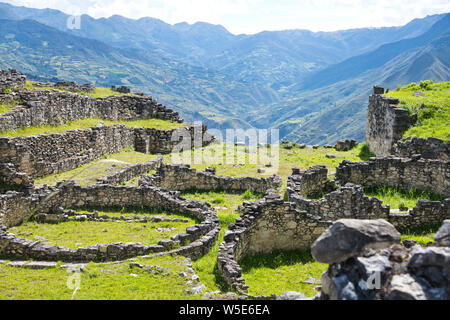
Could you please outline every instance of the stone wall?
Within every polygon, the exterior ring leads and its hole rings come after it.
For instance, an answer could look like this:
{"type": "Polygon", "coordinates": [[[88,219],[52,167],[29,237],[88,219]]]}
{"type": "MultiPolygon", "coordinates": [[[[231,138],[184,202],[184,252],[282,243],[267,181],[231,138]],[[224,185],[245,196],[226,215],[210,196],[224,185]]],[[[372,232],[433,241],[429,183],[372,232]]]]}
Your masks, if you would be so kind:
{"type": "Polygon", "coordinates": [[[296,208],[295,204],[282,201],[277,195],[268,195],[264,199],[254,202],[245,202],[242,209],[243,213],[229,228],[224,237],[224,241],[220,247],[218,255],[218,267],[226,283],[235,289],[246,292],[248,288],[242,276],[242,272],[238,262],[242,258],[249,253],[268,252],[275,250],[290,250],[295,249],[304,250],[309,249],[312,244],[331,223],[322,220],[296,208]]]}
{"type": "Polygon", "coordinates": [[[366,187],[379,186],[383,185],[387,186],[400,188],[407,191],[415,189],[426,191],[446,197],[450,197],[450,161],[415,159],[405,159],[393,157],[380,157],[378,158],[372,158],[366,162],[354,162],[344,161],[337,167],[336,178],[341,184],[352,183],[366,187]]]}
{"type": "Polygon", "coordinates": [[[314,166],[302,171],[295,168],[293,170],[293,174],[288,178],[288,182],[287,187],[288,193],[295,193],[305,197],[311,196],[318,195],[322,194],[329,184],[327,179],[328,171],[325,166],[314,166]]]}
{"type": "Polygon", "coordinates": [[[156,160],[149,161],[144,163],[141,163],[127,167],[120,171],[114,174],[105,177],[97,180],[99,184],[103,184],[118,185],[122,183],[130,180],[134,178],[147,173],[148,171],[157,169],[161,164],[163,159],[160,155],[156,160]]]}
{"type": "Polygon", "coordinates": [[[408,110],[406,109],[396,107],[399,103],[398,99],[389,99],[382,96],[385,90],[374,90],[374,94],[370,96],[368,108],[366,130],[366,143],[370,150],[378,156],[384,156],[392,154],[394,144],[401,139],[404,131],[411,125],[414,120],[409,114],[408,110]]]}
{"type": "Polygon", "coordinates": [[[135,150],[139,152],[146,153],[152,152],[155,153],[170,153],[176,151],[180,151],[207,146],[214,141],[214,137],[208,134],[206,125],[197,125],[195,124],[187,127],[170,130],[160,130],[152,128],[135,128],[135,150]],[[178,147],[178,150],[174,150],[178,147]]]}
{"type": "Polygon", "coordinates": [[[114,121],[121,120],[126,120],[149,119],[154,118],[179,122],[183,122],[179,115],[171,109],[166,108],[151,97],[144,97],[133,95],[109,96],[102,98],[95,98],[68,92],[41,90],[43,91],[22,91],[14,93],[14,99],[21,102],[21,105],[14,108],[11,112],[0,115],[0,131],[15,130],[19,128],[24,127],[47,125],[60,125],[69,121],[75,121],[88,118],[97,118],[114,121]]]}
{"type": "Polygon", "coordinates": [[[93,85],[89,84],[81,84],[81,85],[74,82],[71,82],[62,81],[54,83],[33,82],[33,86],[36,87],[54,88],[72,92],[91,93],[93,92],[95,88],[93,85]]]}
{"type": "Polygon", "coordinates": [[[197,258],[207,252],[214,243],[220,231],[219,220],[215,211],[207,203],[181,198],[177,192],[167,192],[155,187],[120,187],[108,185],[100,185],[81,187],[70,181],[65,181],[58,184],[56,188],[41,189],[36,194],[26,197],[22,194],[13,192],[0,196],[0,253],[8,257],[18,257],[28,259],[55,261],[105,261],[123,259],[140,255],[158,252],[178,253],[193,258],[197,258]],[[127,244],[118,243],[110,244],[101,244],[73,250],[44,244],[19,238],[7,232],[6,226],[13,226],[28,218],[33,214],[53,214],[63,208],[98,207],[109,207],[111,206],[142,206],[150,208],[164,208],[170,212],[185,214],[199,220],[198,224],[188,227],[185,232],[174,236],[169,240],[160,241],[157,245],[127,244]],[[173,248],[181,245],[181,248],[173,248]]]}
{"type": "Polygon", "coordinates": [[[16,171],[13,164],[9,163],[0,163],[0,192],[3,192],[7,190],[34,190],[34,184],[33,180],[29,178],[29,176],[24,173],[20,173],[16,171]]]}
{"type": "Polygon", "coordinates": [[[382,201],[376,198],[370,198],[364,195],[364,192],[361,186],[351,184],[347,184],[337,190],[327,194],[320,200],[311,200],[298,195],[297,193],[288,193],[289,201],[294,202],[300,210],[304,210],[313,215],[317,215],[326,220],[336,220],[342,218],[369,219],[377,219],[382,218],[387,219],[389,215],[390,210],[388,206],[383,206],[382,201]]]}
{"type": "MultiPolygon", "coordinates": [[[[422,200],[418,202],[416,206],[407,213],[401,213],[391,212],[389,205],[384,206],[381,199],[365,197],[363,187],[349,183],[335,191],[329,192],[325,183],[327,174],[327,169],[320,166],[316,166],[303,171],[293,170],[293,175],[288,178],[288,186],[287,191],[289,201],[294,202],[300,210],[304,210],[310,214],[319,216],[323,219],[332,221],[343,218],[362,219],[383,219],[387,220],[397,227],[403,229],[408,229],[415,228],[426,225],[439,225],[446,219],[450,218],[449,198],[442,202],[437,202],[422,200]],[[311,194],[326,193],[322,199],[317,200],[307,198],[311,194]]],[[[370,183],[365,180],[366,176],[362,176],[360,183],[370,183]]],[[[380,179],[376,185],[384,185],[380,179]]],[[[390,174],[392,174],[392,170],[387,169],[390,174]]],[[[357,163],[363,166],[364,163],[357,163]]]]}
{"type": "Polygon", "coordinates": [[[419,228],[422,226],[436,226],[442,224],[446,219],[450,219],[450,197],[441,202],[435,201],[420,200],[415,207],[410,210],[406,214],[402,213],[390,213],[388,220],[391,223],[400,230],[409,230],[419,228]]]}
{"type": "Polygon", "coordinates": [[[438,159],[446,161],[450,161],[450,141],[445,141],[431,137],[427,139],[414,137],[403,142],[399,141],[395,147],[393,153],[399,157],[408,158],[414,157],[418,155],[422,158],[429,159],[438,159]]]}
{"type": "MultiPolygon", "coordinates": [[[[100,126],[79,130],[75,130],[54,134],[44,134],[36,136],[0,138],[0,162],[13,164],[16,171],[25,173],[36,179],[51,174],[68,171],[90,162],[104,155],[117,153],[127,147],[133,147],[137,152],[156,153],[166,153],[171,151],[179,142],[172,137],[179,137],[180,130],[185,138],[188,133],[189,149],[194,145],[190,143],[194,138],[195,126],[189,126],[185,128],[172,130],[161,130],[150,128],[131,128],[123,125],[107,126],[100,126]],[[145,138],[152,143],[142,146],[143,132],[145,132],[145,138]]],[[[204,146],[213,141],[203,125],[200,134],[204,146]]],[[[145,166],[136,166],[121,174],[125,177],[145,166]]]]}
{"type": "Polygon", "coordinates": [[[134,129],[121,125],[114,126],[99,126],[82,130],[75,130],[57,134],[45,134],[37,136],[6,138],[0,138],[0,162],[9,163],[13,163],[17,171],[25,173],[33,177],[42,177],[46,175],[63,172],[74,169],[103,155],[118,153],[124,148],[134,145],[134,129]]]}
{"type": "Polygon", "coordinates": [[[282,182],[280,177],[275,175],[269,178],[235,177],[218,176],[210,172],[199,172],[188,165],[172,165],[162,164],[155,175],[147,176],[142,176],[139,182],[140,185],[152,185],[168,189],[181,191],[194,189],[199,190],[221,190],[234,192],[243,192],[249,190],[258,193],[264,194],[270,189],[280,190],[282,182]]]}
{"type": "Polygon", "coordinates": [[[0,70],[0,93],[1,93],[8,89],[14,90],[19,89],[24,87],[26,83],[26,77],[15,70],[11,69],[7,71],[5,70],[0,70]]]}

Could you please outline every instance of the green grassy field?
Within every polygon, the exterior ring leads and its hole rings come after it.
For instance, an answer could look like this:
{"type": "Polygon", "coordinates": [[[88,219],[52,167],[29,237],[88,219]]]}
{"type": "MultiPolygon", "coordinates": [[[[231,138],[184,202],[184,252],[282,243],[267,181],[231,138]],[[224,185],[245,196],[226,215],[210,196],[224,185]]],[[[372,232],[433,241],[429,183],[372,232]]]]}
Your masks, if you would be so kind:
{"type": "MultiPolygon", "coordinates": [[[[141,270],[130,269],[127,262],[116,264],[89,264],[82,276],[81,286],[74,299],[198,299],[202,297],[189,295],[183,291],[187,288],[184,279],[177,274],[185,268],[180,257],[138,258],[141,263],[161,266],[170,270],[162,275],[149,274],[141,270]]],[[[73,248],[92,244],[116,242],[140,242],[151,245],[162,239],[168,239],[171,235],[184,231],[187,226],[195,224],[195,220],[189,219],[189,223],[142,223],[119,222],[110,223],[74,222],[51,225],[29,222],[9,230],[33,240],[44,238],[50,243],[73,248]],[[159,233],[155,230],[160,227],[176,227],[172,232],[159,233]]],[[[268,254],[256,254],[247,256],[240,262],[246,282],[250,287],[249,293],[253,295],[263,295],[280,294],[287,291],[298,291],[310,297],[318,292],[314,289],[321,283],[308,283],[311,277],[320,281],[320,275],[328,266],[313,261],[309,251],[282,251],[268,254]]],[[[357,161],[366,160],[370,155],[362,144],[350,151],[338,152],[333,149],[301,149],[297,146],[290,150],[280,149],[278,167],[275,162],[278,157],[271,157],[270,150],[259,148],[268,152],[269,156],[263,156],[260,164],[248,164],[251,154],[248,148],[243,149],[243,165],[203,162],[191,166],[201,171],[210,166],[215,167],[218,175],[267,177],[257,172],[258,168],[272,169],[283,178],[283,192],[286,185],[286,180],[294,167],[304,169],[317,164],[326,165],[332,175],[337,165],[344,160],[357,161]],[[327,158],[326,154],[334,154],[337,158],[327,158]],[[265,167],[270,162],[273,168],[265,167]]],[[[182,197],[209,202],[217,210],[222,228],[218,240],[206,255],[192,262],[194,269],[209,292],[217,291],[226,292],[230,290],[221,277],[217,265],[217,254],[228,226],[240,216],[238,208],[243,202],[260,199],[263,195],[246,192],[232,194],[220,191],[201,192],[184,191],[182,197]]],[[[42,270],[34,270],[9,267],[3,264],[0,268],[0,299],[70,299],[73,293],[65,284],[68,276],[67,271],[57,268],[42,270]]],[[[128,165],[153,160],[158,156],[138,153],[129,148],[117,154],[106,156],[92,163],[68,172],[50,176],[37,180],[38,184],[53,184],[63,179],[72,179],[81,184],[92,184],[98,178],[112,173],[128,165]]],[[[378,197],[393,208],[402,204],[412,208],[419,199],[435,200],[431,194],[413,192],[409,193],[390,188],[366,190],[368,195],[378,197]]],[[[137,215],[155,215],[165,217],[185,217],[164,212],[154,213],[141,208],[131,209],[98,209],[100,215],[121,216],[132,218],[137,215]]],[[[419,230],[403,230],[402,239],[414,239],[423,245],[433,240],[436,228],[423,228],[419,230]]],[[[186,157],[185,161],[172,161],[172,155],[165,155],[165,163],[188,163],[195,158],[195,151],[188,151],[178,155],[186,157]]],[[[225,154],[225,144],[216,144],[205,148],[206,153],[225,154]]],[[[94,207],[78,212],[94,212],[94,207]]]]}
{"type": "Polygon", "coordinates": [[[407,130],[404,134],[404,138],[415,136],[423,138],[433,137],[445,140],[450,140],[450,109],[450,82],[434,83],[431,80],[423,81],[419,84],[413,83],[399,88],[386,94],[387,97],[396,98],[400,99],[400,106],[409,110],[410,114],[418,114],[418,123],[407,130]]]}
{"type": "Polygon", "coordinates": [[[302,251],[296,250],[294,251],[278,251],[267,254],[252,254],[245,257],[239,262],[241,266],[243,275],[246,280],[246,284],[249,285],[249,293],[258,296],[262,295],[267,296],[273,294],[279,295],[287,291],[294,291],[301,292],[309,297],[315,296],[318,292],[314,288],[321,283],[310,283],[304,282],[309,278],[313,278],[320,282],[321,275],[328,267],[328,265],[319,263],[314,260],[309,251],[302,251]]]}
{"type": "MultiPolygon", "coordinates": [[[[176,234],[184,232],[187,227],[196,223],[190,218],[188,223],[180,222],[165,222],[155,223],[153,222],[143,223],[119,221],[115,222],[65,222],[57,224],[42,224],[34,222],[26,222],[16,227],[10,228],[9,232],[30,240],[34,240],[46,239],[48,243],[69,248],[75,248],[98,244],[104,244],[120,242],[126,243],[130,242],[135,243],[140,242],[145,245],[149,245],[156,244],[158,241],[167,239],[176,234]],[[174,228],[173,230],[160,232],[156,230],[159,228],[174,228]]],[[[186,218],[181,216],[178,218],[186,218]]]]}
{"type": "Polygon", "coordinates": [[[68,286],[71,274],[65,269],[57,268],[49,268],[42,270],[21,269],[0,264],[0,300],[125,300],[180,300],[201,299],[201,295],[194,295],[184,292],[190,288],[179,274],[187,269],[184,263],[185,259],[181,257],[161,256],[162,257],[139,258],[134,261],[145,265],[152,265],[162,267],[165,271],[160,274],[147,272],[143,269],[129,267],[130,261],[116,264],[97,264],[91,263],[87,265],[85,271],[80,273],[80,287],[76,292],[68,286]]]}
{"type": "Polygon", "coordinates": [[[383,186],[384,187],[366,188],[364,190],[365,195],[371,197],[375,197],[383,201],[383,205],[390,205],[391,209],[397,209],[401,207],[405,207],[411,208],[415,207],[419,200],[442,201],[444,200],[443,197],[426,192],[423,191],[411,190],[408,192],[400,189],[383,186]]]}

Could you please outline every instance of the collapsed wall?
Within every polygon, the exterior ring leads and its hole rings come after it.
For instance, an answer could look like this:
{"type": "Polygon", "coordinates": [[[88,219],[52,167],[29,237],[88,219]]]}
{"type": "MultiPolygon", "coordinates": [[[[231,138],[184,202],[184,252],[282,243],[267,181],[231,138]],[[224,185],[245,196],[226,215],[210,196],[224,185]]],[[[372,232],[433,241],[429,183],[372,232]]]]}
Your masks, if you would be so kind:
{"type": "Polygon", "coordinates": [[[384,92],[384,88],[374,87],[374,94],[369,97],[369,101],[366,128],[366,143],[370,150],[372,152],[378,156],[384,156],[392,154],[393,150],[394,144],[401,139],[404,131],[414,122],[413,118],[409,116],[409,111],[406,109],[397,107],[399,100],[397,99],[391,99],[383,97],[384,92]]]}
{"type": "Polygon", "coordinates": [[[322,274],[321,293],[315,298],[322,300],[448,300],[450,296],[450,264],[450,241],[449,237],[450,227],[450,220],[446,220],[435,236],[435,242],[425,247],[415,244],[410,240],[406,240],[400,245],[400,234],[393,226],[382,220],[371,221],[345,220],[339,220],[322,235],[314,244],[312,250],[313,257],[319,262],[330,264],[328,270],[322,274]]]}
{"type": "Polygon", "coordinates": [[[249,190],[258,193],[265,194],[268,190],[272,189],[276,190],[280,189],[282,182],[280,177],[275,175],[269,178],[237,177],[218,176],[210,172],[199,172],[188,165],[172,165],[162,164],[158,169],[156,174],[149,176],[142,176],[139,182],[140,185],[152,185],[172,190],[184,191],[185,190],[221,190],[235,192],[241,192],[249,190]]]}

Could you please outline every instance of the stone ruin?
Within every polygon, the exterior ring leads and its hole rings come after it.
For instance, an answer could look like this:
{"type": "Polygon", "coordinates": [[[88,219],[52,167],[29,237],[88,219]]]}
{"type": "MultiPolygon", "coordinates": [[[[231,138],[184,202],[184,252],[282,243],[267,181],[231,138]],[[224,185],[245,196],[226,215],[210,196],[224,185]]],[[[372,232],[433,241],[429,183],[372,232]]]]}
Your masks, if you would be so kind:
{"type": "Polygon", "coordinates": [[[8,90],[14,90],[23,88],[26,84],[26,77],[22,74],[13,69],[9,69],[8,71],[4,70],[0,70],[0,93],[4,93],[8,90]]]}
{"type": "Polygon", "coordinates": [[[131,93],[131,89],[125,86],[119,86],[121,87],[116,86],[112,85],[114,86],[111,86],[111,90],[117,92],[125,94],[127,94],[131,93]]]}
{"type": "MultiPolygon", "coordinates": [[[[278,250],[311,250],[316,261],[331,264],[328,270],[322,277],[321,293],[313,299],[449,299],[448,241],[450,210],[450,163],[444,156],[446,143],[434,140],[424,143],[415,140],[406,147],[399,142],[395,148],[393,142],[398,136],[398,130],[412,121],[396,106],[396,101],[382,98],[382,88],[375,88],[369,107],[368,143],[382,154],[402,150],[403,158],[387,156],[356,163],[344,161],[337,168],[335,180],[331,180],[325,167],[315,166],[305,170],[294,169],[287,182],[287,202],[280,197],[281,178],[277,176],[266,178],[240,178],[217,176],[213,167],[201,172],[184,165],[167,165],[162,162],[162,158],[128,167],[101,179],[93,186],[80,186],[71,181],[63,181],[52,187],[35,188],[32,178],[70,170],[106,154],[114,153],[131,146],[138,152],[169,152],[177,141],[170,141],[175,131],[121,126],[104,126],[64,133],[20,138],[0,138],[0,253],[9,258],[72,262],[113,261],[151,254],[177,254],[196,259],[207,253],[217,240],[220,230],[219,217],[209,203],[184,199],[179,195],[182,190],[224,190],[230,192],[254,191],[265,195],[261,200],[243,203],[239,209],[242,213],[226,232],[217,257],[218,270],[227,285],[246,298],[250,296],[238,262],[248,254],[278,250]],[[186,228],[184,232],[150,246],[139,243],[113,243],[70,249],[27,240],[9,233],[6,229],[29,219],[42,223],[59,223],[67,221],[106,222],[123,219],[95,213],[78,213],[79,208],[129,207],[137,205],[149,208],[161,208],[195,218],[197,224],[186,228]],[[408,190],[415,188],[432,192],[448,199],[441,201],[421,201],[406,213],[395,212],[378,199],[365,196],[363,188],[381,185],[393,186],[408,190]],[[443,224],[434,244],[428,247],[415,246],[412,241],[400,243],[400,234],[395,230],[443,224]],[[372,291],[364,284],[378,271],[383,286],[372,291]],[[124,182],[139,176],[139,186],[120,186],[124,182]],[[155,175],[147,175],[148,170],[157,170],[155,175]],[[432,152],[427,149],[429,144],[433,144],[432,152]]],[[[14,91],[0,96],[1,101],[15,100],[21,103],[10,112],[0,115],[0,127],[2,131],[45,124],[57,125],[69,121],[93,117],[109,120],[129,120],[155,118],[183,122],[177,113],[157,103],[153,98],[130,95],[95,98],[58,91],[14,91]]],[[[185,126],[191,136],[198,132],[210,144],[213,140],[204,126],[185,126]]],[[[346,150],[356,146],[356,141],[344,140],[335,145],[336,150],[346,150]]],[[[306,299],[299,293],[282,294],[278,299],[306,299]]],[[[138,216],[124,220],[139,222],[152,221],[156,217],[138,216]]],[[[189,148],[200,147],[194,139],[188,141],[189,148]]],[[[277,297],[272,296],[255,299],[272,299],[277,297]]]]}
{"type": "Polygon", "coordinates": [[[91,84],[78,84],[74,82],[59,81],[59,82],[52,83],[48,82],[33,82],[34,87],[50,88],[59,89],[76,93],[90,93],[94,92],[95,87],[91,84]]]}

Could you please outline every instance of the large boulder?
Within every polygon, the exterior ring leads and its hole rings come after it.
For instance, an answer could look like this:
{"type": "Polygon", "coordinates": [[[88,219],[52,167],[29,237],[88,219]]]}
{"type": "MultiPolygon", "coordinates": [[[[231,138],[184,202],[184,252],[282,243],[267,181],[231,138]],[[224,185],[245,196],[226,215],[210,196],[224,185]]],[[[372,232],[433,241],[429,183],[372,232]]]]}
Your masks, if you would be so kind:
{"type": "Polygon", "coordinates": [[[445,220],[443,224],[436,234],[435,237],[435,239],[436,243],[442,246],[450,246],[450,220],[445,220]]]}
{"type": "Polygon", "coordinates": [[[311,247],[312,254],[315,260],[322,263],[332,264],[342,262],[351,257],[358,255],[367,249],[380,249],[388,247],[394,244],[400,243],[401,237],[399,232],[395,229],[393,225],[382,219],[373,220],[342,219],[337,221],[320,236],[311,247]]]}

